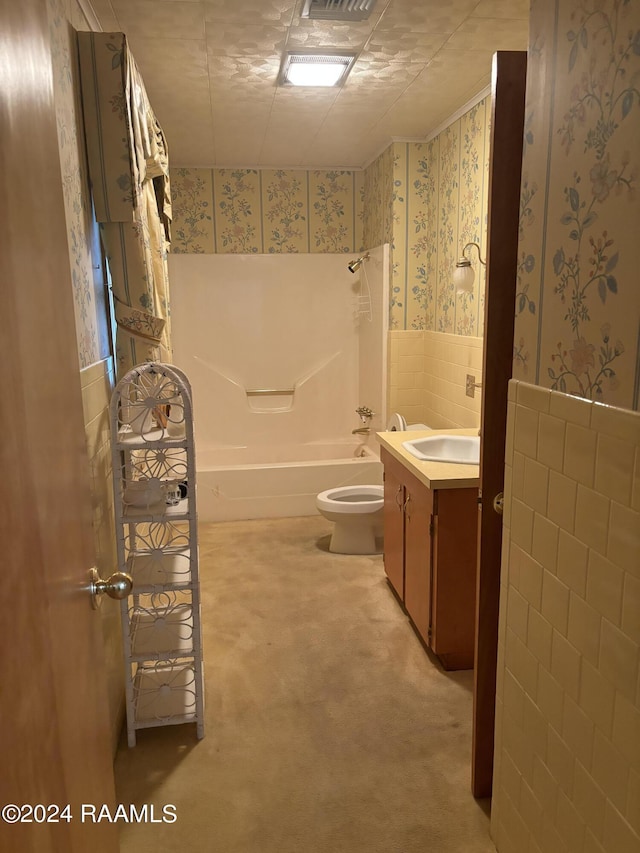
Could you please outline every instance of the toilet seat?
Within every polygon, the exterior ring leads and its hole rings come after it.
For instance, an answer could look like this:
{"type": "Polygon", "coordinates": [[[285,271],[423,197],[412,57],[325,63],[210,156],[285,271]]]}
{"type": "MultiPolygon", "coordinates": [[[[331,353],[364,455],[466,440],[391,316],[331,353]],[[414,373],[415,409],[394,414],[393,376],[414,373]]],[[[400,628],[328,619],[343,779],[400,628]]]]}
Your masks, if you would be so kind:
{"type": "Polygon", "coordinates": [[[393,413],[389,419],[386,427],[387,431],[406,431],[407,427],[406,421],[404,417],[398,413],[393,413]]]}
{"type": "Polygon", "coordinates": [[[317,495],[317,506],[320,511],[324,510],[328,512],[352,514],[374,513],[380,509],[384,501],[384,489],[382,485],[357,485],[353,486],[345,486],[327,490],[317,495]]]}

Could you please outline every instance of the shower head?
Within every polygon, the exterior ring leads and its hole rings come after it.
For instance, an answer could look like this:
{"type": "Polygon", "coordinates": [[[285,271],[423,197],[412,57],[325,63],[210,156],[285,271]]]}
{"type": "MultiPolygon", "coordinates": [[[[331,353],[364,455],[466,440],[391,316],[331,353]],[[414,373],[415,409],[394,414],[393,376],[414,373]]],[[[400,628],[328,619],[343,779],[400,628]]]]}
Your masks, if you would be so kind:
{"type": "Polygon", "coordinates": [[[369,259],[369,253],[367,252],[362,256],[356,259],[349,262],[348,265],[348,269],[351,273],[355,273],[360,267],[363,262],[364,261],[369,259]]]}

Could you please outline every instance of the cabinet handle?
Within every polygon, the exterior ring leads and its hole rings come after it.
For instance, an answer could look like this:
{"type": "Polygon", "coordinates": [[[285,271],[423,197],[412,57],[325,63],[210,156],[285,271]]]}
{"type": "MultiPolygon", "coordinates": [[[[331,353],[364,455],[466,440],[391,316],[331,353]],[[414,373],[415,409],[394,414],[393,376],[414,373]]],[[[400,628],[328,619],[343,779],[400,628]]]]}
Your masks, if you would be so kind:
{"type": "Polygon", "coordinates": [[[410,519],[410,517],[409,506],[411,501],[411,497],[408,493],[404,503],[404,509],[406,517],[410,519]]]}
{"type": "Polygon", "coordinates": [[[402,493],[403,487],[401,484],[398,488],[395,499],[395,501],[399,510],[402,510],[403,506],[402,497],[402,493]]]}

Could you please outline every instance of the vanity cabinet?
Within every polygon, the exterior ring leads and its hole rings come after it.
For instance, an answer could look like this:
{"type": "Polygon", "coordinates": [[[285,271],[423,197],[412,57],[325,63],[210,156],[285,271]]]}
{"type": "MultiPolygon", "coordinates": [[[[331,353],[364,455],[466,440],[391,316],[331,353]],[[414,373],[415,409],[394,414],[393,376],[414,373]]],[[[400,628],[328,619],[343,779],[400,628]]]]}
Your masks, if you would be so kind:
{"type": "Polygon", "coordinates": [[[477,488],[429,488],[382,446],[381,457],[384,467],[384,566],[388,580],[421,639],[438,657],[446,669],[473,668],[474,649],[477,528],[477,488]]]}
{"type": "Polygon", "coordinates": [[[186,376],[175,366],[147,362],[130,370],[117,384],[110,403],[114,497],[118,569],[129,574],[134,582],[130,595],[121,602],[128,744],[134,747],[138,728],[195,722],[198,739],[204,737],[204,695],[201,633],[194,448],[191,388],[186,376]]]}

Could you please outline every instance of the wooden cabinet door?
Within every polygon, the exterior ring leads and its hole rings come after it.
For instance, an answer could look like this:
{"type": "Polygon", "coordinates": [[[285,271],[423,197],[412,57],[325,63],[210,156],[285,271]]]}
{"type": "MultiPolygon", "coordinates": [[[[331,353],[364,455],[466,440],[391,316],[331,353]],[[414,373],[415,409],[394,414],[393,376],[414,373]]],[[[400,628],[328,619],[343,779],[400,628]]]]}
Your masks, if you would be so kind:
{"type": "Polygon", "coordinates": [[[404,599],[406,609],[415,627],[425,643],[430,644],[431,609],[431,566],[432,552],[430,531],[433,507],[433,492],[409,474],[405,486],[406,491],[405,508],[405,586],[404,599]]]}
{"type": "Polygon", "coordinates": [[[401,467],[398,463],[393,464],[393,458],[382,448],[381,455],[384,466],[384,506],[383,513],[384,535],[384,568],[390,584],[400,600],[404,600],[404,487],[399,477],[397,469],[401,467]]]}
{"type": "Polygon", "coordinates": [[[473,667],[474,657],[477,527],[477,490],[470,488],[437,490],[432,541],[432,620],[431,647],[438,656],[446,669],[469,669],[473,667]]]}

